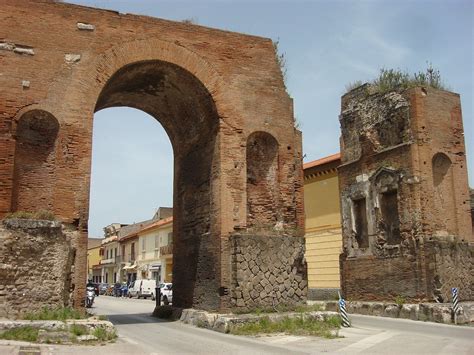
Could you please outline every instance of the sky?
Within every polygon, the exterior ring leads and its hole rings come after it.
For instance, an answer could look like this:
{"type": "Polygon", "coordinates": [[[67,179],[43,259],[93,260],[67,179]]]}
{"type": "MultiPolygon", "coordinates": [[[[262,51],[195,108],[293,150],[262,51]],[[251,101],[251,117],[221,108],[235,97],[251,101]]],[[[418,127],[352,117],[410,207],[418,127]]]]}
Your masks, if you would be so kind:
{"type": "MultiPolygon", "coordinates": [[[[461,95],[470,186],[474,187],[473,69],[474,17],[474,2],[451,0],[436,1],[410,0],[385,1],[289,0],[175,0],[171,1],[149,0],[76,0],[71,3],[179,21],[192,18],[199,25],[267,37],[279,41],[280,52],[284,53],[287,63],[287,89],[294,102],[294,112],[303,133],[303,150],[306,162],[338,152],[340,131],[338,117],[340,110],[340,98],[347,84],[358,80],[369,81],[378,75],[381,68],[397,68],[412,73],[425,70],[429,61],[437,68],[449,89],[461,95]]],[[[89,236],[101,236],[103,227],[113,222],[132,223],[151,218],[158,206],[172,206],[173,159],[170,141],[158,122],[143,112],[128,108],[113,108],[97,112],[94,119],[93,158],[89,228],[89,236]]]]}

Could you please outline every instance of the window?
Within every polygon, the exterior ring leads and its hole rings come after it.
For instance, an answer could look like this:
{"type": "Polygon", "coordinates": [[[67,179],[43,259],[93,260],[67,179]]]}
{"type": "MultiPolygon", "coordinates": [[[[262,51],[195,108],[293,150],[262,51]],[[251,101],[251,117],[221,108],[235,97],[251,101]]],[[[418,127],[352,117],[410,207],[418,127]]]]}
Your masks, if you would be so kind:
{"type": "Polygon", "coordinates": [[[399,244],[401,240],[400,233],[400,223],[398,209],[398,198],[397,189],[389,192],[383,193],[381,197],[381,208],[383,227],[385,230],[386,240],[389,245],[399,244]]]}
{"type": "Polygon", "coordinates": [[[125,249],[125,245],[122,245],[122,257],[124,261],[125,259],[126,254],[125,249]]]}
{"type": "Polygon", "coordinates": [[[361,198],[363,199],[354,200],[353,203],[355,223],[355,237],[357,241],[359,248],[366,248],[369,246],[368,233],[367,215],[366,210],[366,198],[361,198]]]}
{"type": "Polygon", "coordinates": [[[173,242],[173,234],[174,233],[170,232],[168,234],[168,245],[172,244],[173,242]]]}
{"type": "Polygon", "coordinates": [[[145,237],[143,237],[142,240],[142,252],[144,252],[146,248],[145,247],[146,243],[145,242],[145,237]]]}

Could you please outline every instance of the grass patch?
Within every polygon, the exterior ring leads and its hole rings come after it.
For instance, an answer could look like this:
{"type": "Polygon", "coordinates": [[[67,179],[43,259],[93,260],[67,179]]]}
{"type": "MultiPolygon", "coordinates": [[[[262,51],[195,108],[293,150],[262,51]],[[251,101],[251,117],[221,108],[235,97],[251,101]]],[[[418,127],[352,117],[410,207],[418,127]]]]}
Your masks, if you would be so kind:
{"type": "Polygon", "coordinates": [[[116,330],[114,329],[113,331],[109,332],[104,328],[102,327],[96,327],[92,333],[98,340],[103,341],[108,341],[113,340],[116,338],[117,338],[116,330]]]}
{"type": "Polygon", "coordinates": [[[263,317],[258,322],[245,324],[236,327],[231,329],[231,333],[237,335],[253,335],[262,334],[283,333],[293,335],[308,335],[322,337],[330,339],[338,337],[338,331],[341,326],[341,321],[339,317],[329,317],[326,321],[321,321],[310,319],[303,319],[303,317],[291,318],[284,318],[283,320],[274,322],[267,317],[263,317]]]}
{"type": "Polygon", "coordinates": [[[78,336],[80,336],[88,334],[88,328],[85,326],[84,325],[72,324],[69,329],[70,333],[71,333],[77,337],[78,336]]]}
{"type": "Polygon", "coordinates": [[[29,219],[46,220],[55,221],[56,219],[55,215],[50,211],[44,210],[41,210],[33,212],[23,211],[18,211],[10,213],[8,213],[5,217],[5,219],[11,219],[15,218],[22,219],[29,219]]]}
{"type": "Polygon", "coordinates": [[[89,316],[83,311],[78,310],[68,307],[64,307],[52,309],[47,307],[43,307],[40,311],[32,312],[26,314],[23,318],[27,320],[57,320],[64,321],[70,319],[84,319],[89,316]]]}
{"type": "Polygon", "coordinates": [[[253,314],[258,315],[274,313],[292,312],[296,312],[300,313],[316,311],[322,311],[322,307],[319,305],[308,305],[306,304],[292,305],[279,304],[274,307],[268,307],[249,309],[251,310],[234,309],[233,312],[235,314],[253,314]]]}
{"type": "Polygon", "coordinates": [[[99,314],[98,319],[102,321],[107,321],[109,320],[108,316],[104,315],[100,315],[99,314]]]}
{"type": "Polygon", "coordinates": [[[0,339],[24,341],[33,342],[37,341],[38,337],[39,329],[28,326],[23,326],[25,327],[20,327],[12,329],[7,330],[0,334],[0,339]]]}

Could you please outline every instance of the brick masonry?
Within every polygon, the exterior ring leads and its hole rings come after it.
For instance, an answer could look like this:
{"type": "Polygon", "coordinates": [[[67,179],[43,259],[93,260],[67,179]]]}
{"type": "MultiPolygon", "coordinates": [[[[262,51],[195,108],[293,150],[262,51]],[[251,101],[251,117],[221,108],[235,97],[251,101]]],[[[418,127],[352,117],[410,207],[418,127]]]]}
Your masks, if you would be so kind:
{"type": "Polygon", "coordinates": [[[340,120],[342,133],[341,140],[342,163],[339,169],[343,234],[343,252],[341,260],[342,289],[345,297],[355,300],[392,300],[398,296],[417,301],[450,300],[450,287],[459,287],[462,291],[464,300],[473,300],[473,242],[469,204],[469,196],[461,111],[459,95],[444,91],[420,87],[407,90],[377,93],[372,86],[364,85],[343,96],[340,120]]]}
{"type": "Polygon", "coordinates": [[[3,74],[0,78],[0,87],[9,88],[0,94],[0,217],[11,211],[51,210],[63,223],[79,232],[71,242],[76,251],[74,285],[76,306],[83,300],[86,274],[87,233],[93,116],[96,111],[113,106],[128,106],[143,110],[157,119],[168,133],[173,146],[175,157],[174,202],[174,250],[173,277],[176,306],[210,309],[225,309],[231,306],[230,298],[219,290],[231,288],[233,267],[229,237],[236,231],[258,226],[264,235],[265,230],[273,231],[274,227],[296,237],[301,236],[304,228],[301,157],[301,133],[295,129],[292,102],[285,89],[271,39],[217,30],[195,25],[78,6],[52,1],[5,0],[0,8],[2,35],[0,42],[0,59],[3,74]],[[258,140],[269,163],[256,170],[252,168],[253,151],[250,146],[258,140]],[[271,205],[273,210],[270,216],[262,209],[271,205]]]}

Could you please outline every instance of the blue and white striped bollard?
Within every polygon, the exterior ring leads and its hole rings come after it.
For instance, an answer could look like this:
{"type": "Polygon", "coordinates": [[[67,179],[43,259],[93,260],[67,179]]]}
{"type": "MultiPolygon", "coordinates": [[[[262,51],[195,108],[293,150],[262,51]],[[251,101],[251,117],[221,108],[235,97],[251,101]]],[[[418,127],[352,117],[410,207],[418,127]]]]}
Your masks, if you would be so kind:
{"type": "Polygon", "coordinates": [[[453,307],[452,307],[454,314],[454,318],[456,325],[457,323],[457,315],[461,310],[459,303],[458,288],[453,288],[451,289],[453,301],[453,307]]]}
{"type": "Polygon", "coordinates": [[[350,322],[347,315],[346,308],[346,304],[343,298],[340,295],[339,304],[339,308],[341,315],[342,321],[342,325],[345,327],[350,327],[350,322]]]}

